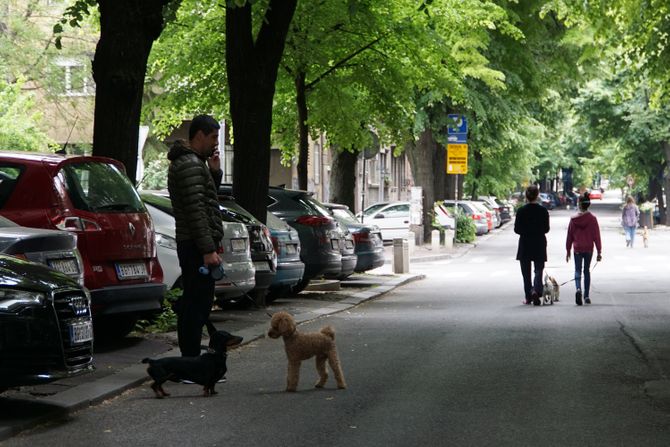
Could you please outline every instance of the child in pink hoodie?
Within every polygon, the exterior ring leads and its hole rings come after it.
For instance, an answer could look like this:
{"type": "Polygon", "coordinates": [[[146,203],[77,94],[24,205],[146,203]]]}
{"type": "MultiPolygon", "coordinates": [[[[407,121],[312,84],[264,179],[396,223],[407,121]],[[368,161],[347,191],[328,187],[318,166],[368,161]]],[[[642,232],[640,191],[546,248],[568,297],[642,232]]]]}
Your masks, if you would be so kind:
{"type": "Polygon", "coordinates": [[[584,279],[584,302],[588,304],[592,303],[589,296],[590,286],[590,265],[593,255],[594,244],[597,251],[597,262],[601,261],[601,242],[599,226],[597,219],[593,214],[588,211],[590,204],[590,200],[588,192],[586,192],[578,198],[579,212],[571,218],[568,228],[566,244],[566,262],[569,262],[572,248],[574,248],[576,298],[576,305],[582,306],[581,272],[583,267],[584,279]]]}

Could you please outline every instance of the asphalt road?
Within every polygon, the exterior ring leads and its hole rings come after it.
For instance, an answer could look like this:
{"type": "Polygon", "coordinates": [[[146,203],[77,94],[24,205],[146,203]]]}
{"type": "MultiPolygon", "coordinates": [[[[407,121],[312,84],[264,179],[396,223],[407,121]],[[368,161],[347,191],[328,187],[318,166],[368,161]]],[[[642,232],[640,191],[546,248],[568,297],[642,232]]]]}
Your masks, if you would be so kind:
{"type": "MultiPolygon", "coordinates": [[[[262,339],[234,352],[228,359],[228,383],[217,386],[221,394],[203,399],[200,386],[171,384],[165,386],[174,396],[158,401],[146,385],[58,422],[25,432],[2,444],[8,446],[86,445],[303,446],[666,446],[670,445],[670,405],[665,393],[670,362],[670,304],[667,298],[670,232],[654,230],[648,248],[625,249],[615,206],[597,203],[592,207],[601,220],[604,244],[603,261],[593,269],[592,305],[579,307],[574,305],[574,286],[569,282],[562,287],[560,303],[539,308],[522,305],[522,282],[515,257],[516,239],[510,225],[458,259],[411,266],[428,276],[425,280],[408,285],[378,300],[300,327],[311,331],[326,323],[334,325],[348,390],[336,390],[332,378],[323,390],[312,389],[316,376],[312,360],[304,363],[298,393],[284,393],[286,363],[281,340],[262,339]]],[[[563,283],[572,277],[571,264],[566,264],[563,247],[569,212],[552,211],[548,271],[563,283]]]]}

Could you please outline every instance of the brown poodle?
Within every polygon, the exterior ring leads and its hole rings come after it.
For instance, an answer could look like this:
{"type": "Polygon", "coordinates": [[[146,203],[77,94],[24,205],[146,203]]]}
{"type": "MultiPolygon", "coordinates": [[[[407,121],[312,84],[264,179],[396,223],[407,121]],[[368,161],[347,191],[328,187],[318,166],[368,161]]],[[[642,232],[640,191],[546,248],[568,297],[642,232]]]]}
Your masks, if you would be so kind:
{"type": "Polygon", "coordinates": [[[328,376],[325,364],[327,359],[334,374],[339,389],[345,389],[346,385],[340,364],[334,339],[335,335],[331,326],[323,327],[320,332],[300,333],[297,329],[293,318],[288,312],[276,312],[272,317],[268,335],[272,338],[283,337],[286,352],[288,360],[287,383],[286,391],[295,392],[297,387],[301,362],[316,355],[316,368],[320,378],[315,385],[318,388],[322,388],[327,380],[328,376]]]}

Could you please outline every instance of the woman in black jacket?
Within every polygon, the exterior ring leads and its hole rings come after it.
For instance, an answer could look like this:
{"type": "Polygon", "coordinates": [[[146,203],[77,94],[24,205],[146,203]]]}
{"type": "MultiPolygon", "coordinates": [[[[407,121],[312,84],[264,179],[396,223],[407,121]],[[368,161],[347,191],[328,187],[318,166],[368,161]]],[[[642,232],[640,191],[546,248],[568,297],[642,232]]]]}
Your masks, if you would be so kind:
{"type": "Polygon", "coordinates": [[[545,234],[550,231],[548,210],[536,202],[540,192],[536,185],[531,185],[526,190],[525,194],[527,203],[518,210],[515,220],[514,231],[520,235],[516,259],[520,262],[524,285],[525,298],[524,304],[541,305],[540,297],[543,293],[543,271],[547,256],[546,248],[547,244],[545,234]],[[534,263],[534,276],[531,283],[531,263],[534,263]]]}

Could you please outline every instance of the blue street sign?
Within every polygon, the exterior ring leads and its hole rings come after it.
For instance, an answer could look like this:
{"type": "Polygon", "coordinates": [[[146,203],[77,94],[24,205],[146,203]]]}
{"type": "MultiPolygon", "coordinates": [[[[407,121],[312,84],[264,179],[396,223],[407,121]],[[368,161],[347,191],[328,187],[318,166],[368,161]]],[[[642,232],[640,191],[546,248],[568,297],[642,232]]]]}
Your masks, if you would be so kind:
{"type": "Polygon", "coordinates": [[[459,143],[463,144],[467,143],[467,134],[465,133],[459,133],[457,134],[449,134],[448,137],[448,143],[459,143]]]}
{"type": "Polygon", "coordinates": [[[448,135],[457,134],[467,134],[468,130],[467,125],[467,120],[464,115],[456,114],[448,114],[448,135]]]}

